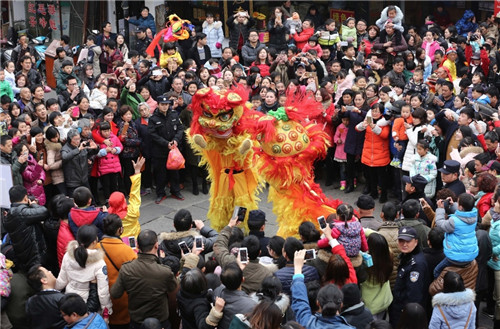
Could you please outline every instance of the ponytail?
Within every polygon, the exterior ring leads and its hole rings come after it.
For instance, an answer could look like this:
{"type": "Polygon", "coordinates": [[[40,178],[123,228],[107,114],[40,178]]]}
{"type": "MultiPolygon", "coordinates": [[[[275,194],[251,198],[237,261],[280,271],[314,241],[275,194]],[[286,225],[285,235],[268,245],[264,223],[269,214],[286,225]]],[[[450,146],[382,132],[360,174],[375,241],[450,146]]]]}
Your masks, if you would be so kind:
{"type": "Polygon", "coordinates": [[[317,300],[321,308],[322,317],[323,316],[327,317],[336,316],[338,312],[340,312],[343,300],[343,294],[336,284],[328,284],[320,289],[318,293],[317,300]]]}
{"type": "Polygon", "coordinates": [[[348,228],[348,221],[351,220],[354,214],[354,211],[351,205],[344,203],[337,208],[337,215],[338,215],[340,219],[344,221],[345,228],[348,228]]]}
{"type": "Polygon", "coordinates": [[[93,225],[83,225],[78,229],[77,236],[78,247],[75,249],[74,254],[75,259],[81,268],[85,268],[88,257],[88,253],[87,249],[93,242],[97,240],[98,237],[97,232],[97,228],[93,225]]]}

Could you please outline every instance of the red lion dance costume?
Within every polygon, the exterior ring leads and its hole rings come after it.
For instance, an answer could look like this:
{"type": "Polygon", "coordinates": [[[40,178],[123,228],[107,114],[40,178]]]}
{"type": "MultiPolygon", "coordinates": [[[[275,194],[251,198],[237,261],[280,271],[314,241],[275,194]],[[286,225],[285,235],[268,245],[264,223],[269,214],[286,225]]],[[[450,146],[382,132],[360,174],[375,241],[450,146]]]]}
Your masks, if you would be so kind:
{"type": "Polygon", "coordinates": [[[271,112],[267,115],[251,110],[247,101],[248,93],[242,86],[229,90],[216,91],[210,88],[201,89],[194,95],[192,103],[193,113],[192,125],[188,134],[189,142],[202,156],[202,163],[207,163],[209,168],[209,177],[212,182],[211,191],[211,201],[208,216],[213,227],[220,230],[228,223],[235,205],[243,206],[250,210],[257,209],[257,189],[260,181],[264,180],[270,184],[269,201],[273,201],[273,212],[277,214],[279,227],[278,234],[285,237],[297,234],[299,225],[307,220],[317,224],[316,217],[333,213],[341,201],[328,199],[314,181],[313,168],[314,161],[325,156],[330,142],[328,135],[322,130],[322,126],[308,121],[308,117],[316,117],[322,112],[321,105],[308,98],[288,101],[285,107],[271,112]]]}

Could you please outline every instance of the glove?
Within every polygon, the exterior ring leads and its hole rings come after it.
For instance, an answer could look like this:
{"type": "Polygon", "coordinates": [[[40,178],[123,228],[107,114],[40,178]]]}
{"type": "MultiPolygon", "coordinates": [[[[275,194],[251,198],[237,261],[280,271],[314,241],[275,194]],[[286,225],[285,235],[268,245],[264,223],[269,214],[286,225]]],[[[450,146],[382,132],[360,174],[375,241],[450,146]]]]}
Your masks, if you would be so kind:
{"type": "Polygon", "coordinates": [[[221,49],[222,45],[221,43],[217,42],[215,45],[217,49],[221,49]]]}

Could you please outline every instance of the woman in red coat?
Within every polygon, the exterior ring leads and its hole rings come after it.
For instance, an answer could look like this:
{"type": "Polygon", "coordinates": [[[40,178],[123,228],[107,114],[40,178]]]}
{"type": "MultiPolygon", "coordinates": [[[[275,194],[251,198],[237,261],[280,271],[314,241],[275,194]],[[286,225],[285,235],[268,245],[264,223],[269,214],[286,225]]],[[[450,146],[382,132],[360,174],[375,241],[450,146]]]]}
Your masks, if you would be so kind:
{"type": "Polygon", "coordinates": [[[371,118],[368,114],[364,121],[360,123],[356,126],[356,130],[361,131],[366,130],[361,162],[366,166],[367,182],[371,195],[374,199],[378,198],[378,192],[377,187],[380,186],[381,190],[380,202],[383,203],[387,201],[387,188],[386,184],[387,170],[387,166],[390,162],[389,138],[390,128],[388,125],[382,126],[376,125],[382,117],[384,109],[384,105],[380,103],[373,105],[371,112],[371,118]]]}
{"type": "Polygon", "coordinates": [[[491,200],[496,187],[497,182],[497,178],[493,175],[484,171],[483,173],[479,174],[476,181],[476,185],[479,191],[477,195],[481,195],[476,204],[480,218],[484,217],[488,210],[492,207],[491,200]]]}
{"type": "Polygon", "coordinates": [[[310,20],[309,19],[305,19],[302,24],[302,32],[293,35],[294,41],[295,39],[297,49],[303,49],[303,48],[308,41],[310,37],[314,34],[314,23],[310,20]]]}
{"type": "Polygon", "coordinates": [[[64,198],[58,202],[56,206],[58,215],[61,219],[57,237],[57,255],[59,267],[61,267],[63,257],[66,252],[67,246],[69,242],[75,240],[75,238],[69,226],[68,219],[68,215],[70,211],[75,205],[73,200],[69,198],[64,198]]]}
{"type": "Polygon", "coordinates": [[[270,74],[270,65],[268,57],[268,50],[265,48],[263,48],[258,51],[256,60],[252,63],[250,67],[258,67],[260,71],[260,75],[263,77],[269,76],[270,74]]]}

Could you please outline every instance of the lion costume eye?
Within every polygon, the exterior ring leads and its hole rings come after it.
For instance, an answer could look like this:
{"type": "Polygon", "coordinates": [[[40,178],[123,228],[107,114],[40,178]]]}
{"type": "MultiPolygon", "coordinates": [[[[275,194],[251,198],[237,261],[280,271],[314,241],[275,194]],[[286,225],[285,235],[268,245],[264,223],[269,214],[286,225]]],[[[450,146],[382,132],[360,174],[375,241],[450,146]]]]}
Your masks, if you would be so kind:
{"type": "Polygon", "coordinates": [[[206,111],[203,111],[203,116],[210,118],[214,117],[213,116],[210,112],[206,111]]]}
{"type": "Polygon", "coordinates": [[[232,110],[231,112],[228,112],[220,115],[219,118],[221,121],[226,122],[230,120],[233,114],[232,110]]]}

